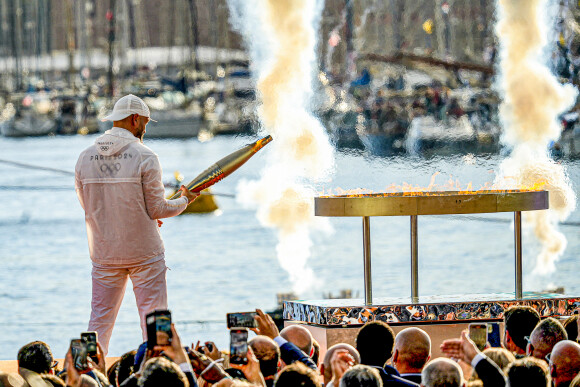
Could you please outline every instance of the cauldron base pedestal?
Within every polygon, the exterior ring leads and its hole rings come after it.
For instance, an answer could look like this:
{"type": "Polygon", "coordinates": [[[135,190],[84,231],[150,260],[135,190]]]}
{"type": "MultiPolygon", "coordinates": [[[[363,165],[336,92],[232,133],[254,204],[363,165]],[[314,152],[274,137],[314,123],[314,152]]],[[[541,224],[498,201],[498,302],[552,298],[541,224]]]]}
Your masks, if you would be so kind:
{"type": "Polygon", "coordinates": [[[574,310],[580,308],[580,296],[573,296],[551,293],[539,293],[525,292],[522,299],[516,299],[513,293],[440,296],[419,297],[417,302],[412,302],[411,298],[375,298],[372,305],[366,305],[363,299],[337,299],[285,301],[283,314],[286,326],[290,324],[301,324],[309,329],[321,347],[321,356],[325,354],[327,348],[337,343],[343,342],[353,345],[357,332],[363,324],[369,321],[385,321],[397,332],[408,327],[418,327],[424,330],[430,335],[432,342],[432,357],[440,356],[439,346],[444,339],[459,337],[462,330],[467,328],[469,323],[478,322],[501,322],[501,332],[503,336],[503,311],[513,305],[525,305],[533,307],[543,317],[565,318],[573,314],[574,310]]]}
{"type": "MultiPolygon", "coordinates": [[[[328,348],[337,343],[346,343],[355,346],[355,338],[361,326],[356,326],[334,327],[320,326],[292,321],[285,321],[284,326],[296,324],[300,324],[307,328],[320,345],[320,362],[328,348]]],[[[417,327],[422,329],[430,336],[432,343],[432,353],[431,358],[443,356],[438,348],[444,339],[455,338],[460,337],[461,331],[468,328],[468,322],[459,322],[452,324],[405,324],[389,323],[389,326],[394,330],[395,335],[404,328],[413,327],[417,327]]],[[[500,323],[500,330],[502,334],[503,341],[503,323],[500,323]]]]}

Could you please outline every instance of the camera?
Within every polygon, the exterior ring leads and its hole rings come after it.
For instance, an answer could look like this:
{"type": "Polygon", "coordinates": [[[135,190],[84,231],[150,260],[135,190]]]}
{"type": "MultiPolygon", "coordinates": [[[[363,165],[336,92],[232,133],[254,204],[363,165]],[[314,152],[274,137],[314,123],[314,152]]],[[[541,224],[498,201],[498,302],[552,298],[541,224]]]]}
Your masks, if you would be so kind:
{"type": "Polygon", "coordinates": [[[80,339],[72,339],[70,346],[73,362],[75,368],[80,371],[84,371],[88,369],[87,352],[87,347],[86,342],[80,339]]]}
{"type": "Polygon", "coordinates": [[[235,364],[247,364],[248,360],[247,358],[248,346],[248,330],[245,328],[230,329],[230,363],[235,364]]]}
{"type": "Polygon", "coordinates": [[[240,312],[236,313],[229,313],[226,315],[227,325],[228,329],[233,328],[253,328],[257,327],[257,323],[254,317],[256,316],[256,312],[240,312]]]}
{"type": "Polygon", "coordinates": [[[172,335],[171,330],[171,312],[168,310],[157,310],[146,315],[147,345],[147,349],[153,349],[156,345],[167,346],[171,344],[172,335]]]}
{"type": "Polygon", "coordinates": [[[86,343],[87,351],[87,355],[92,358],[96,359],[97,355],[97,332],[92,331],[90,332],[82,332],[81,335],[81,340],[85,342],[86,343]]]}

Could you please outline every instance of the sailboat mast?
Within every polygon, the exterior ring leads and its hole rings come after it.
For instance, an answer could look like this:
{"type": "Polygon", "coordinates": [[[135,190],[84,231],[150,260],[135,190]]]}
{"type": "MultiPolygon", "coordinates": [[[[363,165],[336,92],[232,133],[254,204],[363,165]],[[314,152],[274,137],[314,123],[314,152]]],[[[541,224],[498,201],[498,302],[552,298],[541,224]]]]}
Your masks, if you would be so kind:
{"type": "Polygon", "coordinates": [[[109,32],[108,36],[109,50],[108,57],[109,55],[108,72],[108,89],[109,95],[112,99],[114,95],[114,79],[113,70],[114,52],[115,30],[115,10],[116,0],[109,0],[109,9],[106,16],[109,22],[109,32]]]}
{"type": "Polygon", "coordinates": [[[70,0],[66,0],[65,6],[67,7],[65,12],[66,18],[67,42],[67,48],[68,52],[69,66],[67,76],[68,86],[74,88],[74,81],[73,77],[74,71],[74,59],[75,37],[73,25],[73,5],[70,0]]]}
{"type": "Polygon", "coordinates": [[[191,32],[193,36],[193,55],[194,65],[196,72],[199,72],[200,70],[197,52],[197,48],[199,44],[198,23],[198,17],[197,8],[195,0],[189,0],[190,13],[191,19],[191,32]]]}
{"type": "Polygon", "coordinates": [[[20,56],[21,52],[20,48],[21,24],[20,16],[22,12],[20,4],[20,0],[14,0],[12,1],[8,1],[10,8],[8,12],[10,29],[13,33],[9,33],[10,39],[12,57],[14,58],[14,66],[13,70],[15,79],[15,86],[17,90],[22,90],[21,65],[21,60],[20,56]]]}

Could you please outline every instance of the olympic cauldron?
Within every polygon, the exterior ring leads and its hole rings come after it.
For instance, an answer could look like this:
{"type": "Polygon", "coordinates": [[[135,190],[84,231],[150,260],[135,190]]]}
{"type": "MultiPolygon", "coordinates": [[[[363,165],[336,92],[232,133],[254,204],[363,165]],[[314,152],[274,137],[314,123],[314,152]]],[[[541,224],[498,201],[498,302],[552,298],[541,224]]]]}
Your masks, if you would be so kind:
{"type": "Polygon", "coordinates": [[[419,326],[431,335],[433,355],[437,355],[440,342],[446,338],[455,337],[471,322],[502,321],[504,310],[513,305],[531,305],[543,316],[569,316],[580,306],[580,297],[573,298],[557,294],[522,293],[522,249],[521,212],[549,209],[549,192],[541,190],[513,190],[453,191],[422,191],[393,193],[321,196],[315,198],[315,215],[333,217],[361,217],[363,233],[364,300],[347,299],[284,301],[284,318],[287,324],[302,324],[309,329],[320,344],[322,351],[339,341],[354,344],[354,338],[359,327],[369,321],[379,320],[387,322],[396,332],[410,326],[419,326]],[[417,219],[421,215],[434,215],[491,213],[514,212],[515,278],[515,291],[491,295],[419,296],[418,243],[417,219]],[[372,291],[371,266],[370,220],[372,216],[410,216],[411,263],[410,298],[373,298],[372,291]]]}

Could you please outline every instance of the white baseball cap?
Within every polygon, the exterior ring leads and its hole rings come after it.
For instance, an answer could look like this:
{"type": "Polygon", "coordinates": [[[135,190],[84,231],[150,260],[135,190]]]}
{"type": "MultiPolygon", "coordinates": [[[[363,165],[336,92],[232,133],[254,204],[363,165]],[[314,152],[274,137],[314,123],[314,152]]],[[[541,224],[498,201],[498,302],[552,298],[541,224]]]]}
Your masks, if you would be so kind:
{"type": "Polygon", "coordinates": [[[120,98],[114,105],[112,113],[102,119],[102,121],[118,121],[122,120],[130,115],[134,114],[138,114],[140,116],[148,117],[152,122],[158,122],[150,118],[150,111],[148,107],[144,101],[140,98],[132,94],[130,94],[120,98]]]}

